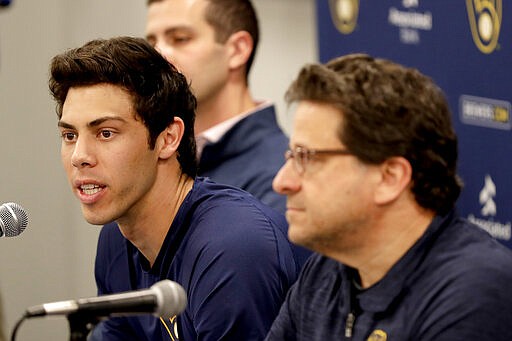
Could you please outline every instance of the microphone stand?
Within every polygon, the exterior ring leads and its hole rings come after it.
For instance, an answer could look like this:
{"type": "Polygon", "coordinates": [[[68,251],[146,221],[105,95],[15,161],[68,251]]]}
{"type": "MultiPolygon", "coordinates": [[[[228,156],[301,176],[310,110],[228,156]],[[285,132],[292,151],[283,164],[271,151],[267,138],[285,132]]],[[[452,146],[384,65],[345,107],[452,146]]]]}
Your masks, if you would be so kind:
{"type": "Polygon", "coordinates": [[[97,317],[92,315],[81,312],[76,312],[67,315],[70,331],[70,341],[86,341],[89,334],[92,330],[100,321],[97,317]]]}

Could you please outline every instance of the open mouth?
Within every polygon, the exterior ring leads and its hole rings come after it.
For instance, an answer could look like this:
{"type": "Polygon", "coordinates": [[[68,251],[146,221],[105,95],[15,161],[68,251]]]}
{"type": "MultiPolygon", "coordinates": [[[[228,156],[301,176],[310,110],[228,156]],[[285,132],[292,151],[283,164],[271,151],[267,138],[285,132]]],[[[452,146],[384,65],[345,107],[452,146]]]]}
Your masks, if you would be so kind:
{"type": "Polygon", "coordinates": [[[101,186],[96,184],[85,184],[80,186],[79,187],[81,192],[87,195],[93,195],[101,191],[105,186],[101,186]]]}

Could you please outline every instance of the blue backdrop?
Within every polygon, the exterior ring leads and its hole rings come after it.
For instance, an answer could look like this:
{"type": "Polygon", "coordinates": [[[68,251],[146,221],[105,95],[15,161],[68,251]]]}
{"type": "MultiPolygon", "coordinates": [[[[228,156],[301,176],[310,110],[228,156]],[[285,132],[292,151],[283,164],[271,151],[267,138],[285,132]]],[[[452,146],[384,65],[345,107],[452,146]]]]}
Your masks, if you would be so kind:
{"type": "Polygon", "coordinates": [[[512,146],[511,135],[512,67],[512,9],[510,1],[491,0],[316,0],[320,61],[325,62],[340,55],[357,52],[363,52],[378,57],[386,58],[416,68],[433,79],[446,93],[453,115],[453,121],[459,137],[459,171],[465,186],[458,203],[460,213],[481,226],[506,245],[512,248],[511,233],[512,209],[512,146]]]}

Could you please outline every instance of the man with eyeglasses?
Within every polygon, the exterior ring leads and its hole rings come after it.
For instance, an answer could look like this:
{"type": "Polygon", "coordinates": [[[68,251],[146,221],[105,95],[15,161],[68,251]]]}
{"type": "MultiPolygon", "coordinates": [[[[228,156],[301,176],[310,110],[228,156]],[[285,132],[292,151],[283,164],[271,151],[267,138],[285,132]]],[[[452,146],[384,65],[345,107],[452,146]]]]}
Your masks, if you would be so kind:
{"type": "Polygon", "coordinates": [[[442,91],[430,79],[414,69],[407,68],[387,60],[357,54],[337,58],[324,65],[314,64],[305,66],[287,92],[287,100],[297,104],[290,148],[285,155],[287,161],[274,179],[274,189],[287,196],[287,216],[290,240],[317,252],[306,263],[296,283],[291,289],[267,337],[266,341],[364,340],[512,340],[512,270],[512,252],[478,227],[458,216],[454,209],[462,185],[456,173],[457,159],[457,138],[451,123],[451,115],[442,91]]]}

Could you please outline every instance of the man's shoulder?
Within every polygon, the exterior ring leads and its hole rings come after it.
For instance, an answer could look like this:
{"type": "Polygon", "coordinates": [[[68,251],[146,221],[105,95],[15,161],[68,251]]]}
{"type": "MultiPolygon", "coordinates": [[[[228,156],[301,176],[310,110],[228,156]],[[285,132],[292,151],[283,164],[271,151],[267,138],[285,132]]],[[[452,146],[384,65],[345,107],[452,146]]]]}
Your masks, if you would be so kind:
{"type": "Polygon", "coordinates": [[[99,246],[108,244],[109,245],[119,244],[123,244],[125,241],[125,239],[121,233],[118,226],[116,222],[111,222],[106,224],[101,228],[98,241],[99,240],[98,244],[99,246]]]}
{"type": "Polygon", "coordinates": [[[431,250],[433,258],[438,260],[439,263],[450,264],[455,268],[470,269],[473,271],[484,271],[508,265],[512,263],[512,250],[503,245],[478,226],[470,222],[463,218],[457,217],[451,221],[449,227],[442,233],[441,237],[436,240],[436,244],[431,250]]]}
{"type": "Polygon", "coordinates": [[[458,297],[463,304],[467,296],[475,296],[473,302],[490,299],[488,292],[495,291],[494,297],[500,297],[504,292],[505,288],[509,287],[506,283],[512,282],[512,273],[509,268],[512,263],[512,251],[507,248],[478,227],[460,218],[452,220],[449,227],[442,232],[440,237],[436,239],[434,243],[428,247],[421,263],[409,280],[412,286],[416,287],[420,293],[424,290],[425,294],[437,292],[439,297],[443,297],[449,301],[457,302],[458,297]]]}
{"type": "Polygon", "coordinates": [[[249,115],[245,117],[232,127],[230,131],[225,135],[226,139],[238,139],[242,138],[248,141],[257,141],[262,142],[266,139],[272,139],[274,143],[277,141],[287,143],[288,139],[286,135],[279,125],[275,111],[274,106],[271,105],[255,111],[249,115]]]}
{"type": "Polygon", "coordinates": [[[272,263],[279,259],[292,275],[296,273],[292,247],[286,236],[287,222],[283,215],[265,205],[246,192],[236,188],[200,178],[196,181],[196,190],[201,189],[188,204],[188,217],[189,231],[185,240],[186,246],[182,249],[189,255],[183,258],[194,259],[200,257],[208,263],[215,259],[219,261],[226,262],[249,264],[254,262],[267,263],[272,263]]]}
{"type": "Polygon", "coordinates": [[[193,191],[186,205],[193,209],[195,215],[212,218],[213,219],[220,217],[226,219],[234,219],[241,221],[264,218],[260,223],[283,224],[287,224],[283,215],[264,204],[251,194],[244,190],[234,186],[216,182],[204,177],[198,177],[195,182],[193,191]]]}

